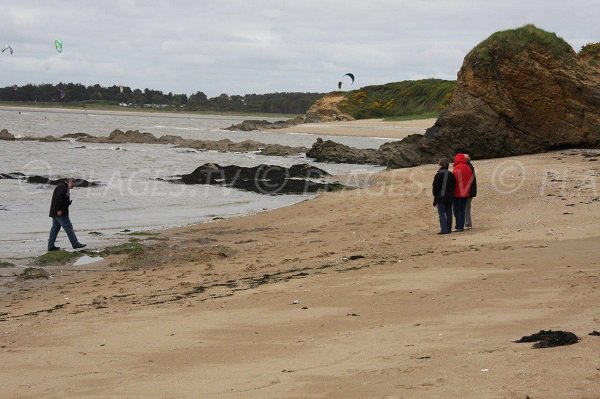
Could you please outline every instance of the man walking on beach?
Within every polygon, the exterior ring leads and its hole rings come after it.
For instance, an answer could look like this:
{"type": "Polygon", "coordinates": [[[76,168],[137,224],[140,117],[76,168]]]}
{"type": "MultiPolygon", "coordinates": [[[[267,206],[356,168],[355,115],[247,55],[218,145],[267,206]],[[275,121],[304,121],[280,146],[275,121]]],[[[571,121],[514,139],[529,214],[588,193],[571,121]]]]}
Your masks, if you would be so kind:
{"type": "Polygon", "coordinates": [[[73,202],[70,199],[70,189],[74,187],[76,181],[72,178],[61,181],[54,190],[51,203],[49,215],[53,221],[48,242],[48,251],[53,251],[61,248],[54,245],[58,234],[61,228],[62,227],[67,234],[73,248],[77,249],[85,247],[86,245],[79,242],[76,236],[71,222],[69,218],[69,205],[73,202]]]}
{"type": "Polygon", "coordinates": [[[440,232],[437,234],[450,234],[452,229],[452,210],[455,187],[455,179],[453,173],[448,170],[449,162],[446,158],[440,159],[438,164],[440,167],[434,178],[432,186],[432,191],[434,198],[433,205],[437,207],[440,225],[440,232]]]}
{"type": "Polygon", "coordinates": [[[455,157],[453,169],[453,173],[456,181],[454,195],[453,209],[456,220],[456,231],[460,232],[464,230],[465,218],[465,212],[467,200],[470,196],[470,190],[472,183],[472,179],[473,173],[466,163],[466,159],[463,153],[457,153],[455,157]]]}

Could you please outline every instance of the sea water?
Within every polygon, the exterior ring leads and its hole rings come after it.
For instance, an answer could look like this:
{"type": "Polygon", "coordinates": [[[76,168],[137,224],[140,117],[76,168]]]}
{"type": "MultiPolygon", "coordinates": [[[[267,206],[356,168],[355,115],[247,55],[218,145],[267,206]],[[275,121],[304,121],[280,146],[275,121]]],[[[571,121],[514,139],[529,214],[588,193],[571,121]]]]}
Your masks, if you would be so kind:
{"type": "MultiPolygon", "coordinates": [[[[288,167],[294,164],[308,162],[335,175],[375,172],[383,168],[373,166],[315,163],[303,156],[276,157],[245,153],[198,151],[161,144],[100,144],[75,142],[0,141],[0,173],[16,172],[52,177],[71,176],[101,183],[99,187],[75,188],[71,192],[70,216],[80,241],[88,243],[90,247],[99,247],[122,236],[123,230],[144,231],[209,221],[213,219],[254,213],[289,205],[314,197],[314,195],[265,195],[217,186],[175,184],[160,180],[193,171],[198,166],[208,162],[249,167],[264,163],[288,167]]],[[[158,136],[171,134],[193,139],[216,140],[227,138],[233,141],[254,140],[266,143],[309,147],[317,139],[315,135],[286,134],[279,132],[245,132],[222,130],[232,124],[241,122],[244,117],[201,115],[171,115],[147,113],[92,112],[20,109],[0,109],[0,129],[5,128],[15,135],[38,137],[49,135],[58,137],[68,133],[85,133],[105,137],[114,129],[148,132],[158,136]]],[[[35,256],[45,252],[51,220],[47,214],[54,186],[27,183],[22,180],[0,179],[0,259],[35,256]]],[[[340,136],[331,139],[349,145],[365,148],[377,148],[383,140],[340,136]]],[[[67,248],[71,247],[62,231],[56,245],[67,248]]]]}

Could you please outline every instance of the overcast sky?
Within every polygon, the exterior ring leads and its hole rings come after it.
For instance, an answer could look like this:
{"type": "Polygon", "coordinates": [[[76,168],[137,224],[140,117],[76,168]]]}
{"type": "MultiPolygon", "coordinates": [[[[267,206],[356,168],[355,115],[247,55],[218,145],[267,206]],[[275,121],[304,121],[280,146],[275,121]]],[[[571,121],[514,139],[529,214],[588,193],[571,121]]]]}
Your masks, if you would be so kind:
{"type": "Polygon", "coordinates": [[[12,45],[15,54],[0,53],[0,86],[67,82],[149,88],[167,92],[192,94],[201,90],[211,97],[222,93],[237,94],[280,92],[328,92],[334,90],[340,77],[347,72],[353,72],[357,78],[354,87],[425,78],[454,79],[467,52],[495,31],[515,28],[530,23],[561,36],[577,51],[586,43],[600,41],[600,2],[596,0],[495,0],[410,0],[291,0],[188,0],[51,1],[1,0],[0,43],[12,45]],[[63,39],[65,49],[59,54],[54,47],[54,39],[63,39]]]}

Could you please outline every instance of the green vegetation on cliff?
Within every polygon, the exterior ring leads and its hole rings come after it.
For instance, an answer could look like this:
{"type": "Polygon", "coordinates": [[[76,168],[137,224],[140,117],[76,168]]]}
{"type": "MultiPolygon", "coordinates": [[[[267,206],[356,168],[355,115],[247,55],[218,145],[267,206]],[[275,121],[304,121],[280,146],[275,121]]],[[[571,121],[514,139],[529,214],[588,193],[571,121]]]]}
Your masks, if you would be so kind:
{"type": "Polygon", "coordinates": [[[572,47],[563,39],[554,33],[545,31],[532,24],[529,24],[519,28],[496,32],[473,48],[464,59],[469,62],[479,62],[485,65],[492,64],[498,55],[506,56],[512,54],[517,54],[526,49],[532,45],[537,45],[547,49],[556,57],[562,59],[566,59],[574,54],[572,47]]]}
{"type": "Polygon", "coordinates": [[[423,79],[425,80],[407,81],[389,83],[384,85],[368,86],[348,93],[345,100],[340,103],[340,109],[357,119],[400,117],[410,115],[419,115],[426,114],[430,117],[435,115],[449,104],[452,97],[455,82],[437,79],[423,79]]]}

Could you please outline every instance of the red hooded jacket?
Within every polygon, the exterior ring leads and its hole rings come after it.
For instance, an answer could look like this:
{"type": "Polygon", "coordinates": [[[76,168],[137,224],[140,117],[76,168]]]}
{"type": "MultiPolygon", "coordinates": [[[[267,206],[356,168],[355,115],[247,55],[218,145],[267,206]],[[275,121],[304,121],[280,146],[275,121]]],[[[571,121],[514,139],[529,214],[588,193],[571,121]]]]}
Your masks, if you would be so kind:
{"type": "Polygon", "coordinates": [[[467,165],[465,156],[461,153],[459,153],[455,156],[453,168],[453,173],[456,181],[454,194],[455,198],[470,198],[470,189],[472,184],[473,178],[473,174],[469,166],[467,165]]]}

